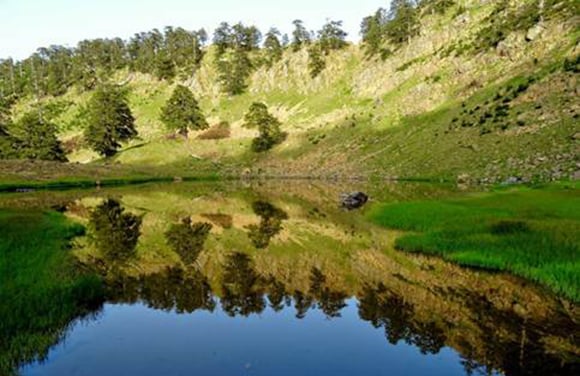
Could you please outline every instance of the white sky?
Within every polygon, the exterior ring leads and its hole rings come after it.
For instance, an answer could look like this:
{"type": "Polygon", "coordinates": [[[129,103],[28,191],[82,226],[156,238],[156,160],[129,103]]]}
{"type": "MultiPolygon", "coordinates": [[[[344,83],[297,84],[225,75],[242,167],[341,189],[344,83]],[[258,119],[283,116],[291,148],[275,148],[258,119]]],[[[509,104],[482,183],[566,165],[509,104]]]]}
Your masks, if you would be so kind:
{"type": "Polygon", "coordinates": [[[126,39],[135,33],[168,26],[180,26],[192,31],[204,27],[211,36],[215,27],[222,21],[233,23],[240,21],[258,26],[263,33],[272,26],[289,33],[292,29],[291,20],[302,19],[308,29],[318,30],[326,19],[342,20],[344,28],[349,34],[348,40],[358,40],[360,23],[363,17],[371,14],[380,7],[388,8],[389,0],[287,0],[282,2],[271,0],[208,0],[204,1],[188,0],[0,0],[0,58],[12,57],[18,59],[25,58],[40,47],[56,44],[70,46],[75,46],[77,42],[84,39],[120,37],[126,39]]]}

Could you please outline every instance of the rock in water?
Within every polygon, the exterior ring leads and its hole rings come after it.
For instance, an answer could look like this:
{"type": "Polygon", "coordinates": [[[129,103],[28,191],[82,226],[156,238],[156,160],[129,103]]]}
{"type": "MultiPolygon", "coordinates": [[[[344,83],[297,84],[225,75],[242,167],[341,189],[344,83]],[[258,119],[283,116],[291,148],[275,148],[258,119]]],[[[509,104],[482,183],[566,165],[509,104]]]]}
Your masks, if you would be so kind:
{"type": "Polygon", "coordinates": [[[364,193],[359,191],[341,195],[341,206],[348,210],[352,210],[357,209],[361,207],[368,201],[369,197],[364,193]]]}

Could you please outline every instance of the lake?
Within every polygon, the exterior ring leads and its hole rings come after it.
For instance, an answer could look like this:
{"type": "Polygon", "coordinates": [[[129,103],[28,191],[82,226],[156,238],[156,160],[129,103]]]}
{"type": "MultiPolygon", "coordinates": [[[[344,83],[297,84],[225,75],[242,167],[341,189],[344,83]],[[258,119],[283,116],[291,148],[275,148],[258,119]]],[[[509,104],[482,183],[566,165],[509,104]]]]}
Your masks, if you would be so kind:
{"type": "MultiPolygon", "coordinates": [[[[86,312],[55,328],[51,341],[33,341],[19,361],[0,354],[0,371],[30,375],[457,375],[488,374],[525,375],[579,375],[578,307],[527,281],[506,274],[463,268],[435,258],[400,252],[392,246],[400,233],[375,226],[365,216],[374,203],[452,197],[465,194],[453,186],[411,183],[387,184],[268,181],[264,182],[182,183],[80,191],[7,194],[0,197],[0,207],[15,210],[56,210],[87,228],[86,235],[74,238],[70,251],[76,258],[74,269],[101,274],[105,282],[104,298],[86,312]],[[372,200],[359,210],[343,210],[339,204],[340,193],[358,190],[368,193],[372,200]]],[[[19,353],[19,341],[6,341],[0,352],[19,353]]]]}

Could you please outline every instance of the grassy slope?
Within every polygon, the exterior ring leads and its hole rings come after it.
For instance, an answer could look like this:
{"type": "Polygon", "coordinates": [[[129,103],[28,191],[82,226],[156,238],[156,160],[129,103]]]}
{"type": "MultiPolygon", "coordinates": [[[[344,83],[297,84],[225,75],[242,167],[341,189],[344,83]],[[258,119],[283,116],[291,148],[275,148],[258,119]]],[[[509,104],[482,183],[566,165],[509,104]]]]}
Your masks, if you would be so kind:
{"type": "Polygon", "coordinates": [[[473,195],[460,199],[398,203],[377,206],[370,216],[376,222],[384,226],[411,232],[397,239],[396,247],[402,250],[435,254],[460,264],[510,272],[537,282],[574,301],[580,301],[580,214],[580,197],[576,187],[552,187],[544,190],[520,189],[473,195]]]}
{"type": "Polygon", "coordinates": [[[9,374],[20,364],[44,357],[51,346],[56,342],[72,319],[86,313],[93,303],[99,300],[102,293],[99,280],[89,276],[76,275],[71,268],[72,258],[65,248],[67,241],[72,237],[82,233],[83,227],[70,222],[61,214],[50,212],[0,210],[0,302],[0,338],[0,374],[9,374]]]}
{"type": "MultiPolygon", "coordinates": [[[[456,5],[442,15],[424,15],[422,21],[423,33],[384,61],[365,59],[359,45],[329,55],[326,70],[314,80],[308,76],[306,51],[284,53],[284,58],[270,69],[260,68],[250,78],[247,93],[229,99],[220,94],[213,65],[214,56],[211,48],[195,77],[185,83],[194,90],[212,125],[224,119],[232,123],[232,138],[221,140],[199,140],[194,132],[188,140],[170,140],[159,119],[160,108],[171,93],[172,85],[141,75],[118,72],[118,82],[128,81],[132,90],[131,101],[141,138],[131,143],[114,159],[115,163],[131,166],[150,166],[174,175],[195,174],[210,170],[238,174],[243,170],[272,175],[347,176],[360,175],[441,178],[455,179],[459,174],[468,174],[475,180],[499,181],[514,175],[533,180],[566,179],[576,172],[577,129],[576,74],[561,70],[563,58],[573,56],[578,37],[576,18],[556,19],[546,22],[542,33],[532,41],[525,42],[525,31],[514,32],[500,47],[475,55],[462,50],[486,24],[485,18],[492,10],[495,3],[466,0],[466,11],[460,14],[456,5]],[[255,155],[248,151],[254,132],[241,128],[243,114],[253,101],[264,101],[283,123],[283,129],[289,133],[287,141],[265,155],[255,155]],[[478,120],[488,108],[492,111],[509,96],[507,116],[490,119],[482,124],[478,120]],[[506,93],[508,86],[517,85],[531,77],[535,80],[526,90],[516,96],[506,93]]],[[[78,95],[74,90],[61,99],[65,109],[58,120],[62,127],[62,138],[76,147],[70,155],[72,161],[102,163],[78,141],[82,131],[75,117],[89,95],[78,95]]]]}

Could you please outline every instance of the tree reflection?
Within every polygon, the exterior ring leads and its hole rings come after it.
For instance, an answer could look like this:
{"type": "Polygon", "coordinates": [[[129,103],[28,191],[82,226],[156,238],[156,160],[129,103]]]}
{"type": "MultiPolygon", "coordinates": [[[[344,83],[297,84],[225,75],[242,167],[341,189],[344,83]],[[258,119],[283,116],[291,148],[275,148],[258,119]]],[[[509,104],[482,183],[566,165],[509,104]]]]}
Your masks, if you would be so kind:
{"type": "Polygon", "coordinates": [[[229,315],[233,317],[237,315],[247,316],[253,313],[259,313],[263,311],[266,305],[264,294],[263,282],[258,274],[254,269],[250,257],[245,254],[236,252],[229,255],[224,266],[224,271],[222,285],[223,295],[221,301],[222,309],[229,315]]]}
{"type": "Polygon", "coordinates": [[[412,305],[408,303],[399,295],[390,291],[381,283],[375,288],[366,285],[359,299],[359,315],[363,320],[371,322],[375,328],[383,327],[385,331],[385,335],[389,343],[396,344],[402,340],[409,344],[417,346],[423,354],[427,353],[436,354],[444,347],[446,338],[442,329],[437,326],[435,322],[423,322],[414,318],[414,310],[412,305]]]}
{"type": "Polygon", "coordinates": [[[326,285],[326,278],[319,268],[314,267],[311,269],[310,280],[311,284],[309,292],[318,302],[318,306],[328,318],[340,317],[340,312],[346,305],[345,300],[348,296],[346,294],[340,291],[334,291],[326,285]]]}
{"type": "Polygon", "coordinates": [[[134,303],[140,301],[144,302],[151,308],[168,311],[174,310],[178,313],[191,313],[197,310],[213,311],[216,304],[207,278],[197,270],[185,272],[179,268],[169,268],[162,272],[143,276],[138,278],[126,277],[117,278],[116,280],[109,282],[109,300],[118,303],[134,303]]]}
{"type": "Polygon", "coordinates": [[[107,199],[93,210],[90,216],[89,226],[92,230],[94,240],[97,247],[108,260],[114,262],[127,260],[135,255],[136,247],[140,234],[140,227],[142,222],[142,218],[131,213],[127,213],[118,201],[113,199],[107,199]]]}
{"type": "Polygon", "coordinates": [[[165,233],[166,241],[171,247],[180,257],[183,263],[187,265],[191,264],[197,260],[199,253],[203,250],[204,244],[213,226],[211,224],[201,222],[193,224],[190,217],[186,217],[178,224],[172,224],[168,231],[165,233]]]}
{"type": "Polygon", "coordinates": [[[281,311],[285,306],[289,306],[291,304],[291,300],[290,296],[286,290],[286,286],[281,282],[275,279],[272,275],[268,281],[269,291],[267,295],[270,306],[275,312],[281,311]]]}
{"type": "Polygon", "coordinates": [[[249,231],[248,236],[249,238],[256,248],[261,249],[267,248],[272,238],[282,231],[282,221],[288,219],[287,213],[267,202],[261,201],[257,201],[252,204],[253,211],[261,218],[259,226],[254,224],[247,226],[249,231]]]}

